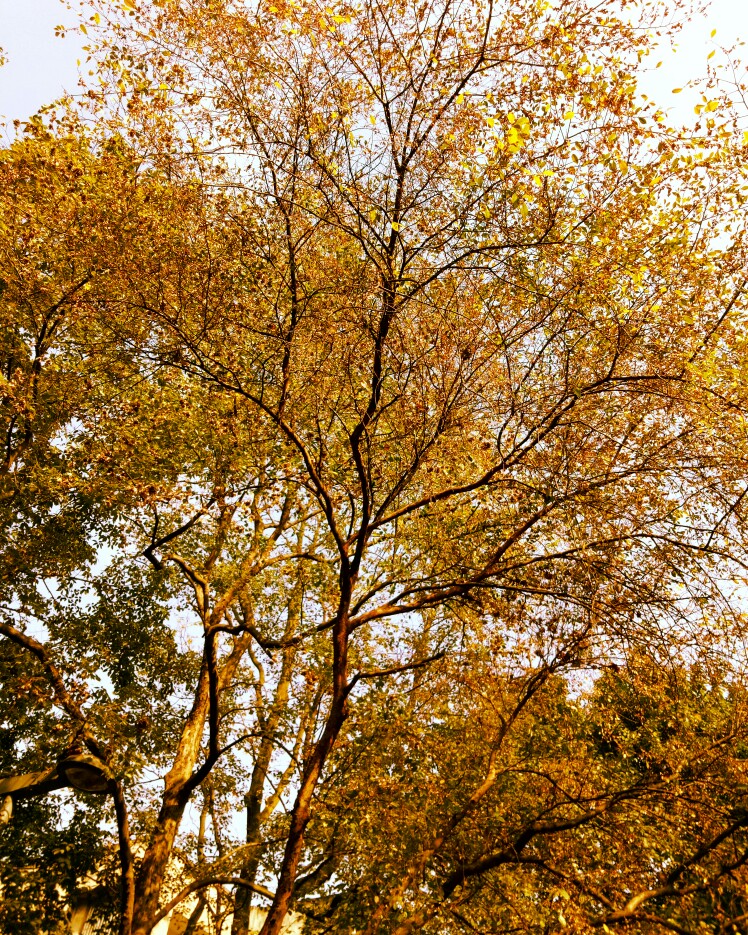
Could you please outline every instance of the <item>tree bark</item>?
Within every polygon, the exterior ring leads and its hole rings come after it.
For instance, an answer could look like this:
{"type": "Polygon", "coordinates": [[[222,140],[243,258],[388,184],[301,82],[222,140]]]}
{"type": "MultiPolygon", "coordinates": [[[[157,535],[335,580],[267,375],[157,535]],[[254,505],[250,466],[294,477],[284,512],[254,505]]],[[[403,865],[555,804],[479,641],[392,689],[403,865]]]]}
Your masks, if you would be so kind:
{"type": "MultiPolygon", "coordinates": [[[[259,759],[253,771],[251,787],[245,798],[247,810],[247,826],[246,841],[248,853],[241,870],[241,879],[250,883],[255,883],[260,859],[260,834],[261,824],[260,819],[264,782],[264,772],[260,773],[260,764],[259,759]]],[[[238,887],[235,899],[234,913],[232,922],[231,935],[248,935],[253,891],[247,887],[238,887]]]]}
{"type": "MultiPolygon", "coordinates": [[[[241,879],[255,884],[260,860],[262,813],[265,783],[275,745],[274,735],[280,718],[288,703],[290,683],[296,651],[293,645],[284,651],[280,676],[269,715],[264,721],[263,729],[264,733],[252,774],[250,788],[245,797],[247,812],[247,824],[246,841],[248,852],[240,874],[241,879]]],[[[239,887],[236,893],[231,935],[248,935],[250,914],[253,892],[250,887],[239,887]]],[[[301,573],[288,606],[287,623],[283,637],[284,641],[290,639],[296,631],[300,620],[304,583],[301,573]]],[[[304,523],[298,533],[297,545],[299,549],[303,548],[304,523]]]]}
{"type": "Polygon", "coordinates": [[[192,708],[184,726],[173,765],[165,778],[165,788],[158,817],[136,879],[134,901],[132,935],[150,935],[158,909],[159,899],[166,871],[176,836],[189,796],[187,785],[199,757],[203,732],[209,707],[208,665],[205,659],[200,674],[192,708]]]}
{"type": "Polygon", "coordinates": [[[259,935],[279,935],[282,926],[290,907],[294,885],[304,844],[305,832],[311,813],[311,804],[318,781],[327,758],[343,726],[347,713],[348,686],[347,681],[349,626],[347,611],[350,603],[351,581],[344,581],[337,621],[333,631],[333,696],[330,710],[324,730],[304,768],[299,789],[291,815],[291,822],[275,897],[259,935]]]}

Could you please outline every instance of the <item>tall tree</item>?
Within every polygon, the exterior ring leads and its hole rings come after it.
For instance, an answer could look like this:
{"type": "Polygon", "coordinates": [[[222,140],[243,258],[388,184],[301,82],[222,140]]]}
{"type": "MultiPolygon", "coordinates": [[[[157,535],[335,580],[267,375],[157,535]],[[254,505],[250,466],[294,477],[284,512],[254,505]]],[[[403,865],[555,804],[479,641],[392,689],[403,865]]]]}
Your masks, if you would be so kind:
{"type": "MultiPolygon", "coordinates": [[[[550,878],[572,880],[575,925],[680,924],[641,907],[698,897],[680,881],[712,860],[711,894],[744,862],[723,860],[722,844],[742,847],[743,818],[721,817],[709,841],[692,832],[640,874],[633,860],[642,838],[621,834],[621,889],[583,888],[586,836],[659,799],[667,755],[641,753],[646,737],[617,742],[618,758],[606,758],[605,692],[607,673],[585,706],[568,695],[570,673],[631,664],[630,685],[646,658],[687,685],[686,662],[726,659],[741,644],[745,517],[743,145],[729,100],[708,84],[694,130],[677,133],[658,110],[637,98],[636,76],[664,8],[642,3],[635,22],[613,3],[364,3],[336,8],[280,0],[268,8],[218,0],[161,0],[101,8],[90,20],[98,82],[89,97],[101,153],[114,144],[128,161],[128,214],[101,217],[113,240],[102,248],[101,288],[82,298],[102,359],[115,361],[116,392],[99,395],[82,429],[112,467],[102,499],[116,504],[117,558],[128,571],[117,593],[147,591],[146,559],[164,600],[180,610],[193,647],[179,705],[159,715],[157,765],[164,788],[142,805],[142,855],[126,886],[121,931],[145,935],[173,901],[163,896],[187,804],[202,789],[206,812],[222,779],[227,797],[248,794],[244,848],[193,881],[257,892],[272,899],[262,935],[277,935],[294,904],[313,912],[313,895],[341,931],[360,926],[367,932],[485,928],[493,886],[502,905],[518,906],[517,873],[503,879],[501,867],[535,862],[527,931],[549,924],[550,878]],[[402,727],[362,775],[397,775],[409,791],[406,762],[422,777],[420,729],[446,758],[432,769],[441,794],[430,809],[415,788],[390,862],[348,842],[350,832],[327,814],[363,786],[349,762],[389,707],[402,727]],[[431,669],[442,679],[462,670],[494,715],[476,714],[474,697],[428,689],[431,669]],[[503,771],[514,756],[537,765],[526,792],[503,771]],[[538,737],[557,730],[564,777],[543,756],[538,737]],[[345,890],[345,910],[334,894],[345,869],[380,901],[345,890]]],[[[735,750],[742,737],[716,703],[710,743],[735,750]]],[[[149,646],[157,626],[127,606],[123,619],[149,646]]],[[[667,768],[680,777],[702,756],[698,747],[667,768]]],[[[386,794],[355,814],[381,823],[386,794]]],[[[235,933],[246,931],[248,898],[236,898],[235,933]]],[[[709,909],[719,926],[744,910],[709,909]]],[[[76,646],[70,627],[57,637],[61,653],[76,646]]]]}

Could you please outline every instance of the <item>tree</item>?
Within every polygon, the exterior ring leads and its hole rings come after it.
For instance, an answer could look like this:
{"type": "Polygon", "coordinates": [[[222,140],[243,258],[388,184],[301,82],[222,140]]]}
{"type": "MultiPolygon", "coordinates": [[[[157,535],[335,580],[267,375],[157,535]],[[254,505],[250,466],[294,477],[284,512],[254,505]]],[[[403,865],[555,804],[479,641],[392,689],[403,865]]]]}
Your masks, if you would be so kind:
{"type": "MultiPolygon", "coordinates": [[[[730,100],[710,84],[694,131],[677,133],[654,107],[637,103],[636,76],[662,8],[643,4],[634,24],[611,4],[365,4],[335,8],[281,2],[267,9],[223,2],[159,2],[101,8],[90,20],[100,86],[89,93],[96,129],[87,151],[93,161],[117,157],[120,190],[89,190],[110,238],[99,247],[95,288],[81,293],[87,360],[105,360],[81,415],[67,417],[98,478],[94,501],[110,508],[117,579],[96,569],[94,539],[69,567],[70,582],[86,566],[86,587],[73,590],[50,647],[78,677],[81,640],[91,647],[91,673],[112,668],[116,617],[151,665],[150,646],[168,646],[178,608],[196,651],[171,647],[112,702],[143,705],[154,677],[160,689],[150,748],[138,735],[119,741],[123,789],[152,765],[163,774],[163,791],[131,802],[142,852],[136,873],[120,806],[124,876],[121,932],[145,935],[170,901],[163,898],[186,807],[200,792],[203,812],[193,850],[196,886],[226,884],[272,898],[262,935],[276,935],[293,904],[345,931],[485,930],[496,901],[515,908],[526,897],[525,930],[547,927],[562,876],[574,925],[685,926],[666,917],[671,898],[715,927],[743,914],[736,889],[715,909],[726,879],[742,870],[743,818],[719,815],[704,838],[704,798],[692,814],[677,792],[669,841],[642,869],[640,818],[663,803],[663,771],[729,786],[739,772],[740,729],[722,728],[741,708],[737,666],[723,670],[743,634],[739,589],[744,580],[743,150],[730,100]],[[715,704],[705,735],[736,761],[702,768],[703,749],[660,730],[663,752],[647,753],[649,713],[608,751],[618,700],[610,666],[623,667],[622,685],[677,683],[681,705],[710,696],[693,664],[718,672],[732,713],[715,704]],[[247,792],[247,842],[231,855],[221,841],[219,814],[247,792]],[[347,822],[369,816],[372,837],[394,810],[397,848],[386,860],[347,822]],[[526,793],[503,769],[513,756],[535,764],[536,786],[526,793]],[[577,670],[605,673],[580,701],[567,686],[577,670]],[[614,827],[620,843],[596,863],[588,855],[614,827]],[[400,776],[395,791],[372,788],[376,774],[400,776]],[[212,816],[217,860],[206,859],[207,816],[212,816]],[[709,882],[680,883],[712,861],[709,882]],[[585,889],[583,863],[604,881],[585,889]],[[607,887],[613,854],[621,887],[607,887]],[[391,738],[381,723],[395,711],[391,738]]],[[[235,896],[234,933],[246,931],[248,898],[235,896]]],[[[2,632],[28,650],[19,621],[2,632]]]]}
{"type": "Polygon", "coordinates": [[[570,930],[584,932],[625,924],[637,931],[698,931],[701,922],[729,931],[731,920],[744,914],[745,839],[744,789],[743,698],[697,668],[664,670],[645,657],[634,657],[628,667],[607,671],[588,690],[571,693],[564,678],[550,678],[503,741],[492,789],[465,815],[465,790],[480,788],[485,764],[520,687],[508,679],[497,649],[476,646],[469,663],[441,673],[410,693],[408,704],[437,713],[438,722],[417,717],[404,706],[393,711],[370,701],[336,753],[336,764],[309,832],[314,847],[334,849],[339,880],[334,897],[314,908],[321,924],[312,931],[372,931],[378,907],[386,905],[387,930],[405,933],[422,929],[461,932],[570,930]],[[428,862],[423,861],[423,842],[452,824],[428,862]]]}
{"type": "MultiPolygon", "coordinates": [[[[264,607],[267,581],[255,582],[255,595],[246,590],[247,581],[279,561],[271,552],[282,535],[290,535],[290,561],[303,561],[304,498],[276,478],[277,447],[217,394],[190,387],[158,370],[152,375],[112,334],[107,297],[117,294],[117,257],[137,250],[146,237],[157,263],[168,262],[185,283],[190,258],[201,275],[205,257],[176,256],[175,229],[188,245],[201,221],[201,194],[193,184],[165,187],[156,172],[138,173],[138,160],[114,139],[95,157],[85,141],[39,131],[7,152],[6,307],[8,315],[8,450],[19,436],[22,456],[9,458],[6,530],[8,534],[4,635],[37,658],[43,668],[23,673],[21,687],[43,702],[61,705],[74,724],[52,723],[29,749],[29,729],[14,732],[16,770],[46,766],[72,742],[82,742],[132,788],[136,835],[149,834],[160,806],[136,789],[144,770],[161,768],[170,752],[172,785],[161,806],[147,859],[159,861],[160,884],[187,799],[207,776],[219,756],[217,715],[211,714],[212,746],[196,780],[192,775],[213,694],[223,690],[226,703],[237,689],[231,683],[255,630],[250,624],[255,606],[264,607]],[[195,657],[188,640],[181,652],[165,623],[170,602],[181,601],[215,626],[238,634],[227,658],[195,657]],[[16,558],[13,539],[28,540],[29,531],[48,548],[29,551],[25,566],[16,558]],[[83,266],[88,290],[70,290],[66,277],[83,266]],[[206,607],[207,577],[212,574],[218,606],[206,607]],[[156,224],[182,208],[182,228],[156,224]],[[90,225],[102,233],[103,249],[85,235],[90,225]],[[38,686],[45,673],[54,691],[52,699],[38,686]],[[85,292],[87,303],[68,301],[77,291],[85,292]],[[70,237],[71,229],[84,235],[84,247],[70,237]],[[44,646],[35,636],[41,626],[49,638],[44,646]],[[225,621],[226,613],[238,614],[243,624],[225,621]],[[166,574],[166,562],[176,565],[177,577],[166,574]],[[59,392],[67,380],[79,393],[59,392]],[[61,668],[76,674],[64,680],[61,668]],[[70,212],[60,217],[61,202],[70,212]]],[[[123,864],[121,928],[128,928],[136,893],[129,826],[132,822],[120,800],[118,818],[123,864]]],[[[284,708],[293,649],[288,646],[269,721],[258,707],[256,730],[245,727],[243,742],[256,739],[265,750],[284,708]]],[[[289,639],[298,620],[298,594],[279,633],[289,639]]],[[[289,768],[282,770],[275,805],[292,777],[289,768]]],[[[299,744],[315,706],[299,717],[299,744]]],[[[10,694],[18,683],[11,668],[6,686],[10,694]]],[[[311,685],[300,694],[319,704],[311,685]]],[[[283,587],[284,577],[275,572],[275,587],[283,587]]],[[[278,597],[268,608],[278,614],[278,597]]],[[[299,591],[292,575],[291,593],[299,591]]],[[[9,709],[10,724],[19,717],[9,709]]]]}

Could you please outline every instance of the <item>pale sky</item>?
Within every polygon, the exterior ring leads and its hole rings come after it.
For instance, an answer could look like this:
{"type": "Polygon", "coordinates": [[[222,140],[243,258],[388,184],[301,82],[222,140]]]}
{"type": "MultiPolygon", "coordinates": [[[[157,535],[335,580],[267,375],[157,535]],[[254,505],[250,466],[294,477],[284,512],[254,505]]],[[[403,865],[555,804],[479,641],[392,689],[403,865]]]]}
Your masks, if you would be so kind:
{"type": "Polygon", "coordinates": [[[78,79],[77,59],[81,57],[82,34],[76,31],[72,37],[61,39],[54,36],[55,26],[59,24],[71,25],[76,23],[75,16],[58,0],[0,0],[0,44],[8,61],[0,70],[0,115],[10,121],[17,118],[23,119],[33,114],[41,106],[52,101],[66,91],[75,92],[78,79]]]}
{"type": "MultiPolygon", "coordinates": [[[[66,91],[75,92],[78,76],[76,60],[82,57],[81,48],[84,38],[75,28],[66,39],[55,38],[54,31],[56,24],[76,24],[75,17],[61,0],[0,0],[0,43],[8,62],[0,70],[0,115],[10,123],[15,118],[24,119],[66,91]]],[[[681,86],[690,76],[704,71],[707,56],[716,44],[730,46],[742,37],[748,39],[748,0],[714,0],[708,14],[695,20],[682,35],[677,54],[665,49],[656,57],[663,59],[663,66],[644,84],[644,89],[658,100],[659,105],[682,112],[686,120],[691,113],[693,104],[682,95],[672,96],[672,88],[681,86]],[[717,29],[715,39],[710,38],[711,29],[717,29]]],[[[748,45],[744,59],[748,65],[748,45]]]]}

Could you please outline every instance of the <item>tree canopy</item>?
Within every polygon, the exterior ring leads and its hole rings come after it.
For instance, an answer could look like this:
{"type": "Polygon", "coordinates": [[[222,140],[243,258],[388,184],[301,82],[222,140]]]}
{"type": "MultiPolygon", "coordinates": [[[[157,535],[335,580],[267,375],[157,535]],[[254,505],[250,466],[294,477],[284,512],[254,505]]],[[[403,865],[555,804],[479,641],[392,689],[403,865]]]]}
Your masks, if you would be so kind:
{"type": "Polygon", "coordinates": [[[636,85],[663,24],[680,13],[660,3],[451,0],[320,5],[314,0],[277,0],[270,6],[224,0],[96,2],[86,22],[92,76],[84,101],[49,108],[0,153],[0,319],[3,462],[0,477],[3,774],[43,770],[71,751],[88,752],[106,767],[107,796],[72,793],[21,801],[0,831],[0,931],[20,934],[54,926],[91,882],[119,935],[146,935],[174,908],[197,926],[247,935],[253,905],[267,909],[261,935],[276,935],[293,912],[311,933],[712,932],[744,931],[748,917],[748,810],[745,661],[746,511],[746,140],[740,125],[743,85],[708,72],[692,127],[676,128],[636,85]]]}

